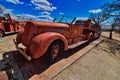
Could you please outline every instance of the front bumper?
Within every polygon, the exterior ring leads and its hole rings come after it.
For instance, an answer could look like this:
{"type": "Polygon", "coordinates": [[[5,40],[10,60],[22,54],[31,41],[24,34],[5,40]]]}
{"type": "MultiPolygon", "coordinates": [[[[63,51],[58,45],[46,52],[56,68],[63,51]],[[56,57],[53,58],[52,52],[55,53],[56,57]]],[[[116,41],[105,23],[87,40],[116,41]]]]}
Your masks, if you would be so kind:
{"type": "Polygon", "coordinates": [[[24,51],[26,50],[18,46],[19,45],[15,39],[13,39],[13,41],[17,50],[29,61],[31,60],[31,56],[27,55],[26,51],[24,51]]]}

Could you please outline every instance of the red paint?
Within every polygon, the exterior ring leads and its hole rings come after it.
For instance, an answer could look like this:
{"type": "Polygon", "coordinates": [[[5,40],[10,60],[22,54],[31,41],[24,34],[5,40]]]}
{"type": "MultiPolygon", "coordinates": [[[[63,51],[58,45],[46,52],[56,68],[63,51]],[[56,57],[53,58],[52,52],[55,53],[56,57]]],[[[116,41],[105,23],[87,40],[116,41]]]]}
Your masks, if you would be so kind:
{"type": "MultiPolygon", "coordinates": [[[[51,44],[56,40],[60,40],[64,45],[64,50],[67,50],[69,45],[85,40],[86,40],[90,41],[89,40],[92,35],[94,39],[95,38],[95,34],[96,34],[101,31],[95,29],[99,27],[95,25],[93,25],[92,26],[91,21],[89,18],[88,20],[83,23],[85,24],[81,24],[79,20],[79,25],[78,23],[72,24],[57,22],[42,22],[30,21],[26,22],[26,24],[24,30],[22,30],[22,31],[18,33],[16,40],[18,44],[21,43],[26,47],[27,47],[28,51],[30,52],[30,56],[33,58],[38,58],[42,56],[48,49],[51,44]],[[94,28],[91,27],[94,26],[94,28]]],[[[98,35],[97,35],[98,37],[100,36],[98,35]]]]}
{"type": "Polygon", "coordinates": [[[7,19],[6,17],[1,17],[0,22],[0,31],[1,33],[0,34],[2,34],[2,38],[7,32],[9,33],[16,32],[22,29],[25,23],[26,22],[18,22],[12,19],[11,20],[10,14],[5,14],[7,15],[7,19]]]}

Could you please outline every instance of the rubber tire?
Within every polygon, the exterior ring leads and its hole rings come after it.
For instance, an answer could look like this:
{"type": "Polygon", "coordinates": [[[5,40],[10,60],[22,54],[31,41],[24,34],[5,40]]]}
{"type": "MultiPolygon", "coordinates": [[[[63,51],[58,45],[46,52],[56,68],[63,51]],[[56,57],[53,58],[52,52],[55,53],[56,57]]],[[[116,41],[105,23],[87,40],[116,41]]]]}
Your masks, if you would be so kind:
{"type": "Polygon", "coordinates": [[[89,34],[89,36],[90,36],[88,40],[88,44],[89,44],[93,41],[94,37],[93,34],[89,34]]]}
{"type": "Polygon", "coordinates": [[[53,42],[50,46],[48,50],[48,54],[49,60],[50,63],[54,63],[58,56],[60,52],[60,46],[59,46],[59,50],[58,54],[54,59],[52,58],[54,49],[55,46],[58,45],[60,45],[58,41],[54,42],[53,42]]]}
{"type": "Polygon", "coordinates": [[[1,39],[4,35],[4,34],[0,29],[0,37],[1,39]]]}

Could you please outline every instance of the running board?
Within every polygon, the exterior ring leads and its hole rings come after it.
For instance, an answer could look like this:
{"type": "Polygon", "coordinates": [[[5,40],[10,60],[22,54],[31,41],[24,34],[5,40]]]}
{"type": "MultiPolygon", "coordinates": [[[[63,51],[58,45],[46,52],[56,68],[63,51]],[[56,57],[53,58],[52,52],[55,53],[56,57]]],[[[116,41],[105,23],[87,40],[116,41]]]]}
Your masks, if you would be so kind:
{"type": "Polygon", "coordinates": [[[86,41],[81,41],[79,42],[68,46],[68,49],[73,49],[74,48],[87,42],[89,40],[84,40],[86,41]]]}
{"type": "Polygon", "coordinates": [[[20,31],[18,29],[18,31],[6,32],[5,31],[6,36],[8,34],[16,33],[20,31]]]}

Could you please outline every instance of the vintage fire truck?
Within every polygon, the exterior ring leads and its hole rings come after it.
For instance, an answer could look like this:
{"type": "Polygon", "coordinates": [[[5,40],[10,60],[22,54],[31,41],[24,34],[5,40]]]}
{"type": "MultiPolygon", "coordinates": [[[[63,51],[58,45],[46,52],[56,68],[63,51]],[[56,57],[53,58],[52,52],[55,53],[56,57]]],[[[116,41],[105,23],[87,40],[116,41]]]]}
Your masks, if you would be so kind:
{"type": "Polygon", "coordinates": [[[90,43],[94,38],[100,37],[100,26],[98,24],[94,24],[90,22],[92,21],[89,19],[85,21],[80,20],[76,20],[76,18],[70,19],[65,19],[68,17],[64,16],[58,21],[50,22],[42,22],[30,21],[26,22],[26,24],[23,30],[20,31],[22,32],[19,32],[16,38],[16,40],[14,40],[16,47],[23,56],[28,60],[35,59],[39,58],[45,54],[47,54],[48,58],[50,62],[54,61],[57,57],[62,51],[65,51],[71,48],[73,48],[81,44],[82,43],[86,42],[90,43]],[[24,49],[19,46],[20,42],[21,43],[24,45],[24,49]]]}
{"type": "Polygon", "coordinates": [[[10,14],[5,14],[5,16],[4,17],[0,17],[0,38],[1,38],[6,34],[13,33],[14,32],[18,32],[25,23],[26,22],[18,22],[12,19],[11,18],[10,14]]]}

